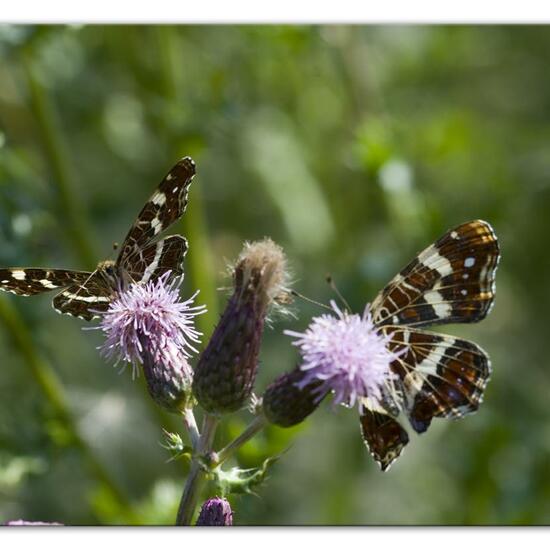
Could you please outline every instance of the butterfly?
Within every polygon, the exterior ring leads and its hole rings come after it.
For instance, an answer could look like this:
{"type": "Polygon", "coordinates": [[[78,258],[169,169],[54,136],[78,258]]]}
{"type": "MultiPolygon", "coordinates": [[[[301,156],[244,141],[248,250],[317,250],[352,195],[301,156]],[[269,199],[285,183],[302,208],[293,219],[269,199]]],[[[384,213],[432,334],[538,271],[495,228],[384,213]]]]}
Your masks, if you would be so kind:
{"type": "Polygon", "coordinates": [[[47,268],[10,268],[0,269],[0,289],[24,296],[39,294],[59,288],[64,289],[53,298],[53,306],[56,311],[89,320],[106,310],[119,291],[131,283],[145,283],[155,280],[170,270],[172,277],[183,273],[182,263],[188,248],[187,239],[176,234],[157,241],[156,237],[181,217],[186,209],[188,198],[188,190],[195,174],[195,163],[189,156],[178,161],[165,177],[142,209],[123,242],[116,260],[101,261],[93,272],[47,268]]]}
{"type": "Polygon", "coordinates": [[[360,405],[360,421],[363,438],[372,456],[384,472],[397,459],[409,441],[408,433],[397,419],[402,409],[416,433],[425,433],[434,417],[457,419],[478,409],[491,372],[490,360],[486,352],[475,343],[462,339],[423,330],[425,326],[453,323],[473,323],[484,319],[492,308],[495,294],[495,275],[500,256],[498,240],[491,226],[486,221],[476,220],[461,225],[449,231],[422,252],[394,277],[372,302],[370,310],[377,331],[389,338],[388,346],[397,356],[390,366],[393,375],[384,389],[382,399],[376,400],[366,397],[360,405]]]}

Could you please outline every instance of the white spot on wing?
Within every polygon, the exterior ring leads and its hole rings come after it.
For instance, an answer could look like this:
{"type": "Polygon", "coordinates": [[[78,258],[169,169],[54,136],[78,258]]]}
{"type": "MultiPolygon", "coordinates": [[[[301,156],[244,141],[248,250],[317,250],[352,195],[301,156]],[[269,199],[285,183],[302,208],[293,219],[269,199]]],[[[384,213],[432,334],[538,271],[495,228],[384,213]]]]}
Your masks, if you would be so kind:
{"type": "Polygon", "coordinates": [[[468,268],[473,266],[475,263],[475,258],[473,257],[469,257],[464,260],[464,267],[468,268]]]}
{"type": "Polygon", "coordinates": [[[443,300],[442,296],[438,291],[433,290],[424,294],[424,298],[433,308],[436,314],[440,318],[445,318],[449,316],[452,312],[452,308],[451,304],[443,300]]]}
{"type": "Polygon", "coordinates": [[[164,247],[163,240],[157,244],[154,258],[150,265],[148,265],[144,272],[141,282],[147,282],[156,268],[158,267],[159,261],[163,251],[164,247]]]}
{"type": "Polygon", "coordinates": [[[17,280],[25,280],[26,274],[24,271],[20,270],[13,270],[11,273],[13,278],[17,280]]]}
{"type": "Polygon", "coordinates": [[[89,303],[110,302],[111,298],[107,296],[82,296],[78,294],[68,293],[70,292],[66,292],[62,295],[71,300],[74,300],[89,303]]]}
{"type": "Polygon", "coordinates": [[[151,220],[151,226],[153,227],[154,233],[155,235],[159,233],[161,231],[162,227],[162,225],[158,217],[156,217],[151,220]]]}
{"type": "Polygon", "coordinates": [[[158,192],[153,196],[152,200],[153,204],[160,206],[162,206],[166,201],[166,197],[164,193],[160,192],[158,192]]]}
{"type": "Polygon", "coordinates": [[[443,256],[437,251],[436,247],[432,245],[420,254],[418,258],[419,262],[428,268],[436,270],[442,277],[449,275],[453,272],[452,266],[449,260],[443,256]]]}
{"type": "Polygon", "coordinates": [[[46,288],[50,289],[54,289],[58,287],[57,286],[47,279],[41,279],[39,282],[46,288]]]}
{"type": "Polygon", "coordinates": [[[435,346],[426,358],[422,362],[417,365],[417,370],[425,375],[437,375],[437,367],[445,353],[448,348],[451,347],[454,342],[450,342],[448,346],[439,345],[435,346]]]}

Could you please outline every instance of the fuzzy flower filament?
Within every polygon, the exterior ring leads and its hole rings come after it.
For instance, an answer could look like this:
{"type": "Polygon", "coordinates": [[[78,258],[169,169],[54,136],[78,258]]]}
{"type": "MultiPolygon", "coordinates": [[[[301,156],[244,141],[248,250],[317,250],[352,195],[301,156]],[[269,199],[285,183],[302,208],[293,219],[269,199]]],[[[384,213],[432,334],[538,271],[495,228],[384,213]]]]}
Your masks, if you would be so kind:
{"type": "Polygon", "coordinates": [[[198,292],[187,300],[181,301],[179,295],[180,278],[171,279],[168,271],[158,279],[145,284],[135,283],[119,293],[102,316],[100,327],[107,339],[100,348],[101,354],[108,359],[132,364],[134,374],[141,363],[152,396],[159,404],[169,409],[179,409],[185,394],[189,393],[192,376],[192,370],[187,361],[192,352],[197,352],[193,344],[199,343],[201,334],[194,328],[194,317],[205,312],[205,306],[192,306],[198,292]]]}
{"type": "Polygon", "coordinates": [[[295,384],[299,389],[310,385],[316,381],[320,383],[315,391],[319,401],[328,392],[333,392],[333,403],[352,407],[359,399],[367,397],[378,401],[382,396],[382,387],[394,377],[389,365],[399,356],[388,348],[390,337],[377,331],[367,306],[362,316],[341,311],[332,300],[331,305],[335,315],[325,314],[314,318],[305,333],[285,331],[287,335],[295,337],[293,344],[299,348],[302,358],[302,362],[299,368],[302,372],[302,378],[295,384]]]}

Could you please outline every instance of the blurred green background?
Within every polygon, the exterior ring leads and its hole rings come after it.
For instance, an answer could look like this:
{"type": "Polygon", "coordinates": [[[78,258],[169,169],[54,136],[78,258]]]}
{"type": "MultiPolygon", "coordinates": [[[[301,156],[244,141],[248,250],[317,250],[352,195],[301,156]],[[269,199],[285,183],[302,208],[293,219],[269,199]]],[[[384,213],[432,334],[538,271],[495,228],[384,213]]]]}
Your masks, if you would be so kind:
{"type": "MultiPolygon", "coordinates": [[[[295,430],[269,429],[244,447],[238,458],[247,467],[288,448],[257,495],[232,498],[236,524],[550,524],[550,372],[544,343],[548,337],[550,196],[550,31],[547,27],[401,26],[83,26],[0,26],[0,265],[88,268],[113,255],[112,243],[121,239],[158,182],[179,157],[191,154],[198,166],[187,215],[175,228],[190,239],[184,295],[201,288],[200,298],[210,309],[199,328],[210,333],[226,298],[225,266],[238,254],[244,241],[270,236],[287,250],[296,290],[325,303],[335,296],[323,280],[329,271],[356,312],[414,255],[455,224],[480,217],[493,224],[502,246],[495,309],[480,325],[444,327],[446,332],[475,340],[490,353],[494,371],[479,412],[458,422],[435,420],[427,434],[415,437],[389,472],[382,474],[362,444],[356,410],[331,410],[327,403],[295,430]]],[[[76,524],[173,523],[187,468],[162,449],[162,427],[182,431],[177,418],[155,410],[141,378],[135,381],[98,358],[99,332],[81,330],[85,323],[53,312],[49,296],[26,298],[0,296],[0,521],[19,518],[76,524]]],[[[298,319],[275,318],[265,337],[257,388],[259,394],[277,374],[292,368],[297,358],[283,329],[303,330],[319,309],[304,302],[293,306],[298,319]]],[[[230,416],[218,436],[218,447],[245,427],[246,412],[230,416]]]]}

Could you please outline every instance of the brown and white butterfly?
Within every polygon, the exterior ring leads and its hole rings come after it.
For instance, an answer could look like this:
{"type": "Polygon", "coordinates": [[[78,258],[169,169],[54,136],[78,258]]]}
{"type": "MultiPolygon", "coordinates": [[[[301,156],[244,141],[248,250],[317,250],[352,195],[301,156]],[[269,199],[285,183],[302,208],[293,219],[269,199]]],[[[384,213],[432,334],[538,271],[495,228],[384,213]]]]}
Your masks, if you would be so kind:
{"type": "Polygon", "coordinates": [[[183,260],[188,248],[186,239],[178,234],[159,240],[155,238],[182,216],[187,206],[188,189],[195,174],[195,162],[189,157],[185,157],[176,164],[161,182],[141,211],[122,244],[118,258],[114,260],[101,261],[93,272],[47,268],[12,268],[0,269],[0,289],[19,295],[26,296],[38,294],[60,288],[64,290],[53,298],[53,307],[59,312],[90,320],[100,312],[106,310],[118,291],[130,283],[137,282],[144,283],[155,280],[168,271],[177,276],[183,272],[183,260]]]}
{"type": "Polygon", "coordinates": [[[495,274],[500,255],[497,237],[488,222],[478,220],[463,224],[451,230],[422,252],[409,264],[380,292],[371,305],[372,318],[379,331],[390,337],[389,348],[400,355],[390,366],[395,377],[387,383],[382,401],[376,402],[368,398],[361,403],[361,426],[364,439],[372,455],[384,472],[401,453],[410,438],[397,418],[401,409],[406,414],[413,429],[418,433],[424,433],[434,417],[457,419],[478,409],[491,371],[490,361],[487,353],[474,343],[459,338],[426,331],[420,328],[437,324],[478,322],[487,316],[493,304],[495,293],[495,274]]]}

